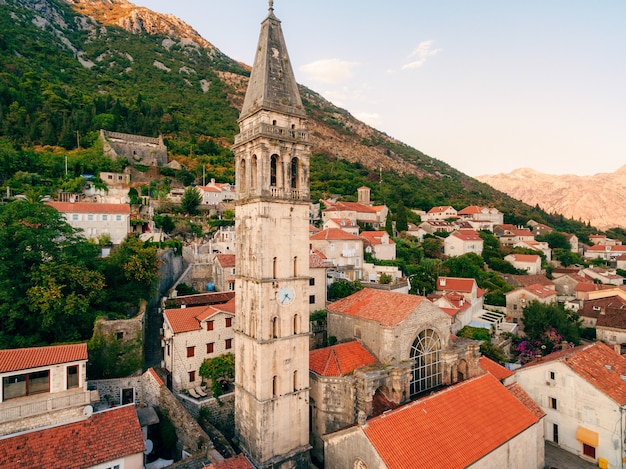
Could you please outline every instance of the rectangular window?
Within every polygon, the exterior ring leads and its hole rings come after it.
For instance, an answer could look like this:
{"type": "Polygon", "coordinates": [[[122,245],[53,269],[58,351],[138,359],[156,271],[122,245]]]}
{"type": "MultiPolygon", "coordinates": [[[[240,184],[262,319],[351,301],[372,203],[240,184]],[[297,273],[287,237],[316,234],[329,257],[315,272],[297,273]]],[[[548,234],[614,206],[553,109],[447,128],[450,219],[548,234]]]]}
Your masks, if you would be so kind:
{"type": "Polygon", "coordinates": [[[553,442],[558,444],[559,440],[558,435],[558,426],[557,424],[553,424],[553,442]]]}
{"type": "Polygon", "coordinates": [[[41,393],[49,392],[50,388],[49,381],[49,370],[41,371],[3,377],[3,396],[4,400],[41,393]]]}
{"type": "Polygon", "coordinates": [[[557,399],[552,397],[550,397],[549,400],[549,407],[552,409],[557,410],[557,399]]]}
{"type": "Polygon", "coordinates": [[[236,269],[234,268],[232,268],[231,273],[233,276],[236,272],[236,269]]]}
{"type": "Polygon", "coordinates": [[[214,330],[214,326],[213,321],[207,321],[207,331],[211,331],[214,330]]]}
{"type": "Polygon", "coordinates": [[[235,289],[235,282],[233,281],[229,281],[228,286],[229,291],[234,291],[235,289]]]}
{"type": "Polygon", "coordinates": [[[232,339],[226,339],[225,342],[225,349],[231,349],[232,347],[232,339]]]}
{"type": "Polygon", "coordinates": [[[213,353],[214,351],[214,343],[207,343],[207,346],[206,353],[213,353]]]}
{"type": "Polygon", "coordinates": [[[310,286],[314,286],[315,284],[315,278],[310,278],[309,280],[309,284],[310,286]]]}
{"type": "Polygon", "coordinates": [[[79,375],[78,371],[79,369],[78,365],[73,365],[75,366],[68,366],[67,369],[67,389],[69,389],[79,387],[79,375]]]}
{"type": "Polygon", "coordinates": [[[77,214],[73,214],[72,216],[72,220],[74,221],[78,221],[79,219],[79,215],[77,214]]]}
{"type": "Polygon", "coordinates": [[[597,449],[592,446],[583,443],[583,454],[586,456],[595,460],[596,454],[596,450],[597,449]]]}
{"type": "Polygon", "coordinates": [[[103,221],[107,221],[108,219],[108,215],[104,214],[103,213],[102,218],[103,221]]]}
{"type": "Polygon", "coordinates": [[[116,215],[115,220],[118,221],[122,221],[122,216],[120,215],[116,215]]]}
{"type": "Polygon", "coordinates": [[[187,347],[187,357],[194,357],[195,355],[195,347],[191,346],[192,347],[187,347]]]}
{"type": "Polygon", "coordinates": [[[309,298],[309,304],[315,304],[315,295],[310,295],[309,298]]]}
{"type": "Polygon", "coordinates": [[[89,221],[93,221],[94,217],[92,214],[88,214],[87,216],[87,220],[89,221]]]}
{"type": "Polygon", "coordinates": [[[227,319],[226,317],[225,327],[229,328],[232,327],[232,318],[228,317],[227,319]]]}
{"type": "Polygon", "coordinates": [[[549,374],[550,380],[555,380],[555,373],[554,371],[550,371],[549,374]]]}
{"type": "Polygon", "coordinates": [[[195,381],[195,371],[190,371],[189,374],[189,381],[190,383],[195,381]]]}

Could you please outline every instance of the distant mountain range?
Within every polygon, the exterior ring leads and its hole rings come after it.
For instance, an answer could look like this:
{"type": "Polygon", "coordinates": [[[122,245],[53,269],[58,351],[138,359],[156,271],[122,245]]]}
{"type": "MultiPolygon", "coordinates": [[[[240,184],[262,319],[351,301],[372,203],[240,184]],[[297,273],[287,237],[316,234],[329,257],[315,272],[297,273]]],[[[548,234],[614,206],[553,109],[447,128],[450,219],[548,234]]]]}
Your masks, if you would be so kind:
{"type": "Polygon", "coordinates": [[[478,176],[476,179],[530,205],[538,205],[547,212],[559,213],[565,216],[588,223],[600,229],[606,229],[614,227],[626,228],[626,165],[612,173],[600,173],[592,176],[560,175],[552,175],[526,168],[519,169],[507,174],[488,175],[478,176]]]}

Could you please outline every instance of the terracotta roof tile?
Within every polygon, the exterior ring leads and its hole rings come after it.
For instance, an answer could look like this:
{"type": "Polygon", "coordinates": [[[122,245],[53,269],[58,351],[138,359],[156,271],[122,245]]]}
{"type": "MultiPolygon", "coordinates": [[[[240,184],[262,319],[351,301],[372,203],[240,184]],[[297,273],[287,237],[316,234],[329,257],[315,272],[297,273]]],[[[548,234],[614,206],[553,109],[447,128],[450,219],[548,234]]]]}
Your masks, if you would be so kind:
{"type": "Polygon", "coordinates": [[[373,363],[377,361],[358,341],[353,341],[347,343],[337,344],[332,346],[314,350],[309,352],[309,369],[321,376],[343,376],[351,373],[355,370],[373,363]]]}
{"type": "Polygon", "coordinates": [[[432,469],[434,461],[445,461],[446,469],[461,468],[469,466],[540,420],[534,414],[490,374],[484,374],[448,388],[430,396],[406,405],[369,420],[363,431],[389,469],[432,469]]]}
{"type": "Polygon", "coordinates": [[[310,238],[312,240],[355,240],[362,241],[361,238],[338,228],[328,228],[330,229],[323,230],[318,233],[311,235],[310,238]]]}
{"type": "Polygon", "coordinates": [[[364,231],[359,235],[373,245],[378,245],[383,244],[382,240],[385,236],[387,238],[386,243],[392,245],[396,243],[392,239],[388,237],[387,233],[384,231],[364,231]]]}
{"type": "Polygon", "coordinates": [[[482,355],[479,359],[480,366],[483,371],[490,373],[500,381],[505,379],[514,375],[514,372],[504,367],[492,360],[482,355]]]}
{"type": "Polygon", "coordinates": [[[179,305],[192,306],[198,306],[216,304],[224,303],[235,297],[235,291],[227,291],[225,292],[214,292],[180,296],[173,298],[169,298],[167,302],[173,302],[179,305]]]}
{"type": "Polygon", "coordinates": [[[221,266],[224,267],[235,267],[236,263],[236,258],[235,254],[216,254],[216,259],[221,266]]]}
{"type": "Polygon", "coordinates": [[[547,298],[551,296],[556,296],[556,290],[550,287],[539,284],[533,284],[516,290],[522,290],[527,292],[537,297],[542,298],[547,298]]]}
{"type": "Polygon", "coordinates": [[[121,214],[130,214],[130,205],[126,204],[95,203],[85,202],[77,202],[73,203],[67,202],[47,202],[46,204],[54,208],[58,211],[64,213],[103,213],[110,214],[108,213],[121,214]]]}
{"type": "Polygon", "coordinates": [[[210,306],[198,306],[194,307],[167,309],[164,312],[165,317],[171,327],[174,333],[186,332],[201,329],[200,321],[203,319],[197,319],[201,317],[204,319],[217,311],[210,306]]]}
{"type": "Polygon", "coordinates": [[[369,320],[375,321],[384,326],[394,326],[400,323],[412,312],[420,305],[424,298],[419,296],[366,288],[362,290],[328,305],[327,310],[369,320]]]}
{"type": "Polygon", "coordinates": [[[540,256],[539,255],[529,254],[509,254],[511,255],[505,257],[512,257],[516,262],[520,262],[535,263],[539,260],[540,260],[540,256]]]}
{"type": "Polygon", "coordinates": [[[543,418],[546,414],[542,409],[524,390],[518,383],[513,383],[507,386],[507,390],[512,394],[530,410],[537,418],[543,418]]]}
{"type": "Polygon", "coordinates": [[[243,454],[239,454],[239,455],[217,462],[208,465],[203,467],[203,469],[254,469],[254,467],[249,461],[243,454]]]}
{"type": "Polygon", "coordinates": [[[18,434],[14,436],[0,439],[0,465],[3,469],[42,468],[54,468],[75,469],[97,466],[110,461],[143,452],[145,447],[141,430],[134,405],[128,405],[96,413],[90,417],[76,422],[18,434]]]}
{"type": "Polygon", "coordinates": [[[437,290],[442,291],[451,291],[464,292],[468,293],[472,291],[476,283],[475,279],[471,278],[440,277],[438,277],[437,282],[437,290]]]}
{"type": "Polygon", "coordinates": [[[1,350],[0,351],[0,373],[15,371],[84,360],[88,359],[87,345],[84,343],[80,344],[64,345],[1,350]]]}
{"type": "Polygon", "coordinates": [[[156,383],[160,386],[164,386],[165,383],[163,381],[156,371],[155,372],[154,368],[149,368],[148,370],[150,374],[155,379],[156,383]]]}

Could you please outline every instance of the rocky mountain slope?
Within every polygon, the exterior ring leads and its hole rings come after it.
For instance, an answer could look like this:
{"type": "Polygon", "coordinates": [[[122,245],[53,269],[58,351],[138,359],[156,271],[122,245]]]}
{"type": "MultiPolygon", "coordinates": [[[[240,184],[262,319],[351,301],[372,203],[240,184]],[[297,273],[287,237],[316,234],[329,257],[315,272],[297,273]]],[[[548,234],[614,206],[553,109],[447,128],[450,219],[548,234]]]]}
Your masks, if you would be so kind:
{"type": "Polygon", "coordinates": [[[601,173],[591,176],[561,175],[550,175],[526,168],[519,169],[507,174],[488,175],[478,176],[477,179],[513,197],[533,206],[538,205],[547,212],[559,213],[571,218],[585,222],[602,229],[607,229],[613,227],[626,227],[626,205],[623,201],[626,197],[626,165],[612,173],[601,173]]]}

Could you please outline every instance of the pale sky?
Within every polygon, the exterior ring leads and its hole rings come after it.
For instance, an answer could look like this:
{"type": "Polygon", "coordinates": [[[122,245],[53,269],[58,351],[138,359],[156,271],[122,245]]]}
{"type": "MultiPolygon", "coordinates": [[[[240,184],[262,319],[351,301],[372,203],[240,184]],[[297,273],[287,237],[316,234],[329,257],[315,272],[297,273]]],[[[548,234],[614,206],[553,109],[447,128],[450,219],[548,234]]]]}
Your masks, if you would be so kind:
{"type": "MultiPolygon", "coordinates": [[[[626,164],[626,0],[536,0],[514,1],[492,0],[385,0],[274,0],[274,13],[280,20],[297,82],[304,84],[359,119],[397,139],[472,176],[508,172],[523,166],[546,173],[588,175],[614,171],[626,164]]],[[[268,0],[137,0],[132,3],[181,18],[229,57],[251,65],[253,61],[261,23],[268,13],[268,0]]]]}

